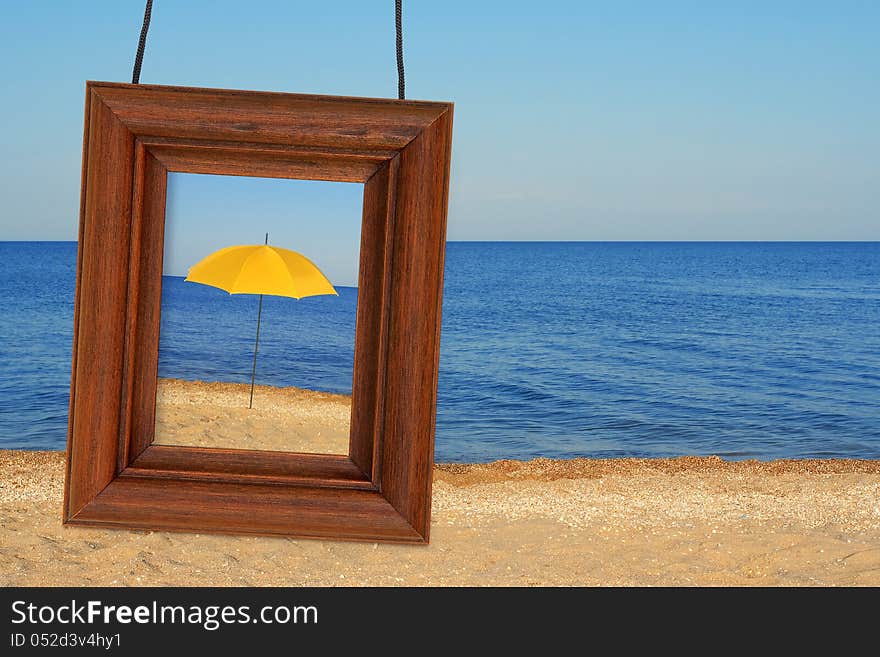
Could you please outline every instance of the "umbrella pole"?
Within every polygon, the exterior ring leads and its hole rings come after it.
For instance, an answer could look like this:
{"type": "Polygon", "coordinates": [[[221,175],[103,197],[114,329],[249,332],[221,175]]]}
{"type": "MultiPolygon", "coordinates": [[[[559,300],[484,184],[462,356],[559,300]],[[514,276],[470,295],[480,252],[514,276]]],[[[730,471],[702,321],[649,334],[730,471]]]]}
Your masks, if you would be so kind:
{"type": "MultiPolygon", "coordinates": [[[[258,310],[258,318],[254,354],[252,370],[252,377],[250,393],[249,409],[252,408],[255,376],[259,338],[261,319],[261,315],[263,299],[263,295],[260,294],[258,310]]],[[[264,244],[268,245],[268,231],[265,235],[265,239],[264,244]]]]}
{"type": "Polygon", "coordinates": [[[254,386],[257,357],[260,330],[262,306],[263,302],[263,295],[261,294],[259,298],[258,317],[255,344],[252,371],[252,376],[250,392],[250,396],[249,409],[252,408],[253,402],[254,386]]]}

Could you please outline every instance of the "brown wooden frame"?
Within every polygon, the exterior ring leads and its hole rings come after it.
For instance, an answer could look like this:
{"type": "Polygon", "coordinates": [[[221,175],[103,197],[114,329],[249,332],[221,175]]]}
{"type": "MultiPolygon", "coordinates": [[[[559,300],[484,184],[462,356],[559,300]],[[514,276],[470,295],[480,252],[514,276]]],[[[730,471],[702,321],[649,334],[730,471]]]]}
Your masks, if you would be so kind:
{"type": "Polygon", "coordinates": [[[445,234],[453,112],[451,103],[352,98],[90,82],[86,86],[84,148],[64,518],[65,524],[187,531],[292,535],[302,537],[428,542],[445,234]],[[350,444],[348,456],[152,445],[156,393],[166,181],[168,171],[355,182],[364,182],[364,196],[350,444]]]}

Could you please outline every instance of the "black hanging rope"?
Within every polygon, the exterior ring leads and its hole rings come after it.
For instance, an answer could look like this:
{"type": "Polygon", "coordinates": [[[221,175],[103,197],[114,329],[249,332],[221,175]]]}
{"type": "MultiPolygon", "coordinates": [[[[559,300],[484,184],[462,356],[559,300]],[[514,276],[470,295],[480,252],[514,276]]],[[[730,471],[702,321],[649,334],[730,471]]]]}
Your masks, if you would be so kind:
{"type": "Polygon", "coordinates": [[[151,17],[153,0],[147,0],[145,10],[143,23],[137,48],[132,77],[132,84],[138,84],[140,76],[142,64],[151,17]]]}
{"type": "Polygon", "coordinates": [[[395,0],[395,16],[396,38],[396,49],[398,80],[398,99],[405,99],[405,77],[404,70],[403,47],[402,14],[402,0],[395,0]]]}
{"type": "MultiPolygon", "coordinates": [[[[396,55],[398,78],[398,99],[405,99],[405,82],[402,21],[402,0],[395,0],[396,55]]],[[[146,0],[144,17],[137,48],[132,77],[132,84],[138,84],[140,76],[142,65],[151,18],[153,0],[146,0]]]]}

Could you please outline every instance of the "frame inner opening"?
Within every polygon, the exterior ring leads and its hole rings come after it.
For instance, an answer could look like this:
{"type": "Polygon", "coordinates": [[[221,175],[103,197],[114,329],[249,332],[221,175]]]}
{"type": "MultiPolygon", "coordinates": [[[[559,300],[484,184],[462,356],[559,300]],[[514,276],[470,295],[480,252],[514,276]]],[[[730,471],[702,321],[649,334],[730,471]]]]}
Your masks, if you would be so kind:
{"type": "Polygon", "coordinates": [[[167,187],[154,445],[281,452],[348,455],[350,444],[352,388],[364,185],[355,183],[176,173],[168,173],[167,187]]]}

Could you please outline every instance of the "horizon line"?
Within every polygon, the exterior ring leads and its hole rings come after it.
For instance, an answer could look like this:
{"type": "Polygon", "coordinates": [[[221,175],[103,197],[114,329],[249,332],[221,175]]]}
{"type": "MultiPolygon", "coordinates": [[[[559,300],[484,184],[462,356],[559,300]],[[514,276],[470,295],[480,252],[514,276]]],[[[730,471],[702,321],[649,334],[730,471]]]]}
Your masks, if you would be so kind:
{"type": "MultiPolygon", "coordinates": [[[[688,240],[666,239],[541,239],[486,239],[446,240],[446,243],[875,243],[880,242],[880,237],[873,239],[719,239],[696,239],[688,240]]],[[[0,239],[0,243],[67,243],[71,244],[78,243],[78,240],[60,239],[0,239]]]]}

